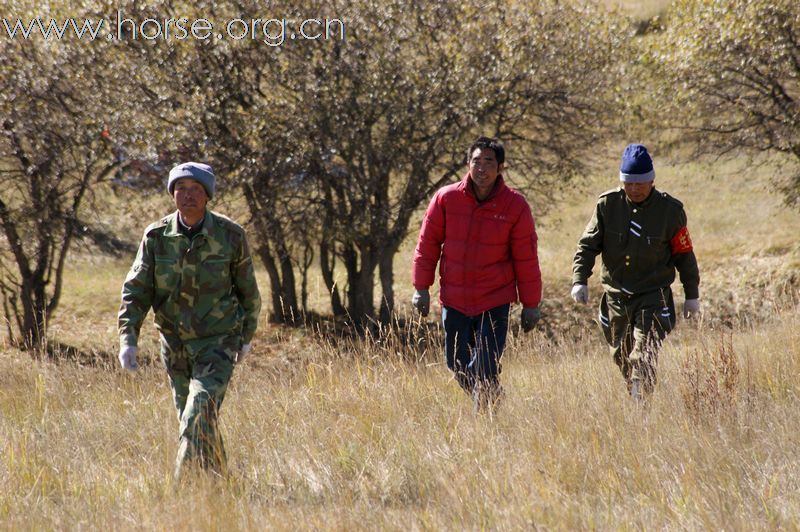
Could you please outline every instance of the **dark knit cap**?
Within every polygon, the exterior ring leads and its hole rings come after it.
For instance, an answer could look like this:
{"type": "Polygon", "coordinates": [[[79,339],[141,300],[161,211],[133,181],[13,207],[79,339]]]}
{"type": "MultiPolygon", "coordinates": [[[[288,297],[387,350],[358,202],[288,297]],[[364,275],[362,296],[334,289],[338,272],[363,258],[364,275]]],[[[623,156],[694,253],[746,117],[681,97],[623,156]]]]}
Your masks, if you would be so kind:
{"type": "Polygon", "coordinates": [[[641,144],[631,144],[626,147],[622,157],[620,169],[620,181],[627,183],[641,183],[653,181],[655,176],[652,160],[645,146],[641,144]]]}

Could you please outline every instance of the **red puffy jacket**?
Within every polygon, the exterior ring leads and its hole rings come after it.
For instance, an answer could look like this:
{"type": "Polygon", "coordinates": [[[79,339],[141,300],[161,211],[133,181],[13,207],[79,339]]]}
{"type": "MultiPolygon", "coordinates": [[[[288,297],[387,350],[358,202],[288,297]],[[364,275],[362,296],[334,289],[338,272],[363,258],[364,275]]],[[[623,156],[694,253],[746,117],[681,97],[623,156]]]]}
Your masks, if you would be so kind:
{"type": "Polygon", "coordinates": [[[496,185],[488,198],[479,204],[472,190],[468,173],[461,182],[441,188],[433,197],[426,212],[413,260],[412,281],[415,289],[425,289],[433,284],[436,265],[441,255],[440,274],[440,302],[467,315],[474,316],[500,305],[520,300],[525,307],[538,307],[541,300],[542,282],[537,253],[537,238],[534,221],[529,205],[521,194],[505,185],[502,176],[498,176],[496,185]]]}

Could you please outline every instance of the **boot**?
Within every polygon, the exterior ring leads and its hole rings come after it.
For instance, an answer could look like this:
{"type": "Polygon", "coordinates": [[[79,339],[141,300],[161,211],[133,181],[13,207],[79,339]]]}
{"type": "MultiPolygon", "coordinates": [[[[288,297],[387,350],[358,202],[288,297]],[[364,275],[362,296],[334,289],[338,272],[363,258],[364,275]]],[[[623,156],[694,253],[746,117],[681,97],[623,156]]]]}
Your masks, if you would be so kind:
{"type": "Polygon", "coordinates": [[[636,378],[637,379],[632,379],[630,387],[630,394],[633,400],[638,402],[643,400],[643,395],[642,384],[640,379],[636,378]]]}
{"type": "Polygon", "coordinates": [[[456,381],[459,385],[467,394],[472,395],[476,386],[475,379],[470,375],[462,371],[455,371],[454,376],[456,381]]]}
{"type": "Polygon", "coordinates": [[[501,384],[497,381],[492,381],[488,386],[488,390],[487,404],[490,409],[495,413],[503,401],[505,397],[505,392],[501,384]]]}
{"type": "Polygon", "coordinates": [[[489,403],[488,398],[488,394],[485,385],[482,383],[476,383],[473,388],[472,391],[473,409],[476,414],[486,411],[489,403]]]}

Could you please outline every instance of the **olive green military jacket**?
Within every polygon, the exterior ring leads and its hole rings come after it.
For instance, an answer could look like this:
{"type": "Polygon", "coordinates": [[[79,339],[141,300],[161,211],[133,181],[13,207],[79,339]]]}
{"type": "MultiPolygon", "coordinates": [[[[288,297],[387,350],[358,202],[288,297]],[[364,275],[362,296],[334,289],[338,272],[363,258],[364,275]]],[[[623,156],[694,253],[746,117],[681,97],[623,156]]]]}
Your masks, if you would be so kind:
{"type": "Polygon", "coordinates": [[[137,346],[140,327],[150,307],[154,310],[156,327],[162,335],[186,341],[222,335],[241,335],[241,343],[250,343],[256,329],[261,303],[252,260],[243,228],[226,217],[207,210],[201,230],[191,240],[179,231],[177,211],[146,228],[135,260],[124,282],[118,323],[121,345],[137,346]]]}
{"type": "Polygon", "coordinates": [[[612,295],[632,295],[645,293],[670,286],[675,278],[675,269],[679,272],[686,299],[695,299],[699,297],[699,270],[687,228],[687,219],[682,203],[669,195],[654,188],[647,200],[638,205],[629,200],[621,187],[604,193],[600,196],[594,213],[579,241],[573,264],[573,284],[586,284],[591,275],[597,254],[602,254],[601,282],[605,290],[612,295]]]}

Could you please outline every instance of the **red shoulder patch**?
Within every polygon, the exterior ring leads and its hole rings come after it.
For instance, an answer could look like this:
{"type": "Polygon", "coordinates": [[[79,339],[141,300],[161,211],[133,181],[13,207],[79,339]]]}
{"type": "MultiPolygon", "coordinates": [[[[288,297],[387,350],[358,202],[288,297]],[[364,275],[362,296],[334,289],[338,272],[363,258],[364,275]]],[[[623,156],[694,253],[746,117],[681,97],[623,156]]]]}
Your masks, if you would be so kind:
{"type": "Polygon", "coordinates": [[[687,227],[685,226],[680,229],[670,241],[671,251],[673,255],[678,254],[685,253],[693,250],[693,246],[689,232],[687,227]]]}

